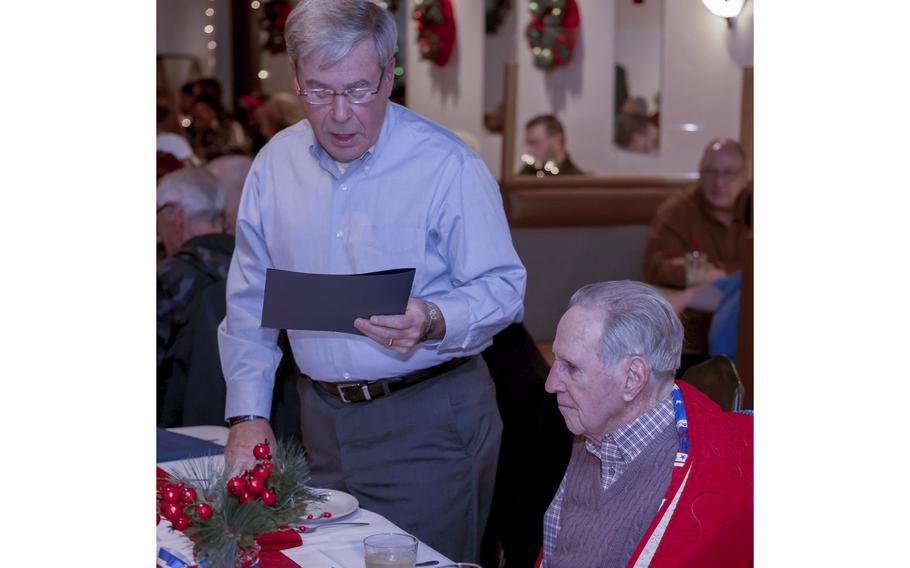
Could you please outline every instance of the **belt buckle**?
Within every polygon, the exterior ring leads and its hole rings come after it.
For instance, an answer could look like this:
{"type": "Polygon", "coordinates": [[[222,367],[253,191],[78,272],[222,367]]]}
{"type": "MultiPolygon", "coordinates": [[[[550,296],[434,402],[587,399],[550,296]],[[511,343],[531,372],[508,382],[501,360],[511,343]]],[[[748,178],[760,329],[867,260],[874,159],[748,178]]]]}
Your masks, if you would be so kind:
{"type": "Polygon", "coordinates": [[[347,399],[344,392],[344,388],[355,387],[360,387],[366,401],[370,401],[372,398],[369,392],[369,383],[355,382],[357,383],[337,383],[336,386],[337,391],[342,402],[350,404],[360,402],[347,399]]]}

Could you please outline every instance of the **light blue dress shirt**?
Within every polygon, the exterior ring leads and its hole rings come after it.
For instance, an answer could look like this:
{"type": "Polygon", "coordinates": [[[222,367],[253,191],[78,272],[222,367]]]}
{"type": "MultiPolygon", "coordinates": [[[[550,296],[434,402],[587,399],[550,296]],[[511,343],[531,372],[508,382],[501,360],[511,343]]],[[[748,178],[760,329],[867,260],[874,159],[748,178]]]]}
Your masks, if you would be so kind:
{"type": "Polygon", "coordinates": [[[513,247],[498,187],[482,159],[453,134],[399,105],[389,103],[377,142],[358,160],[339,166],[318,143],[307,119],[278,133],[257,155],[244,186],[236,225],[236,245],[227,280],[227,316],[218,329],[220,354],[227,385],[226,417],[251,414],[269,416],[274,373],[281,357],[276,330],[260,327],[266,268],[312,273],[352,274],[404,267],[417,268],[410,296],[436,303],[446,320],[445,338],[426,342],[403,356],[365,337],[334,332],[288,331],[291,345],[300,370],[314,379],[340,382],[392,377],[435,365],[454,357],[475,355],[491,344],[492,336],[512,322],[522,320],[526,272],[513,247]]]}

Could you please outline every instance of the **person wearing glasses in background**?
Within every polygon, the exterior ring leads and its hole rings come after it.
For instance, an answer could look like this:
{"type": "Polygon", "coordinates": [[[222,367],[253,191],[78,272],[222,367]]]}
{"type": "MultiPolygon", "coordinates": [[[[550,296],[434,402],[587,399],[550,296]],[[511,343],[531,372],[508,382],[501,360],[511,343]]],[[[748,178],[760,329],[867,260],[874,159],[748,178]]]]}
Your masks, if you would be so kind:
{"type": "Polygon", "coordinates": [[[286,22],[286,40],[296,88],[308,118],[277,133],[257,155],[245,184],[236,225],[236,248],[227,280],[227,316],[219,328],[219,342],[227,389],[225,416],[230,428],[225,458],[232,469],[249,466],[253,444],[274,438],[267,414],[278,357],[277,330],[260,328],[266,268],[314,273],[353,274],[399,267],[417,267],[405,314],[357,319],[353,324],[363,335],[308,331],[288,331],[297,365],[307,377],[299,382],[302,439],[308,453],[313,485],[352,492],[364,507],[378,512],[450,558],[475,561],[489,510],[502,428],[490,374],[479,355],[497,332],[522,318],[526,272],[514,250],[496,182],[480,157],[451,132],[388,100],[392,87],[397,32],[392,14],[368,0],[305,0],[297,4],[286,22]]]}
{"type": "MultiPolygon", "coordinates": [[[[744,152],[737,140],[719,138],[709,142],[704,151],[699,168],[699,181],[697,185],[668,199],[660,206],[651,223],[644,255],[644,278],[647,283],[669,288],[686,289],[688,293],[697,292],[700,297],[706,292],[716,298],[707,303],[717,305],[722,296],[739,294],[740,272],[747,257],[752,237],[752,186],[744,152]]],[[[688,308],[685,315],[686,335],[682,371],[706,358],[712,350],[708,344],[709,329],[712,324],[711,311],[680,296],[674,296],[674,303],[685,303],[678,309],[688,308]]]]}
{"type": "Polygon", "coordinates": [[[696,186],[668,199],[660,206],[651,223],[645,251],[644,270],[645,280],[652,284],[674,288],[683,288],[729,275],[742,267],[743,247],[746,237],[751,237],[751,217],[752,189],[744,152],[739,143],[732,139],[718,138],[710,142],[705,149],[699,167],[699,181],[696,186]],[[687,282],[684,255],[697,251],[708,260],[700,282],[687,282]]]}

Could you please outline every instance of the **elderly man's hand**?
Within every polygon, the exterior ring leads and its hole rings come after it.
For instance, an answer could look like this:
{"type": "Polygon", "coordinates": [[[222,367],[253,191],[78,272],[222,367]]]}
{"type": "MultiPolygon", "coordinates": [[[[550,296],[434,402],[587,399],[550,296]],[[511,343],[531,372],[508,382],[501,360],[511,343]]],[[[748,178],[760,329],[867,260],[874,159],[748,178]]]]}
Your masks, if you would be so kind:
{"type": "MultiPolygon", "coordinates": [[[[407,354],[422,340],[427,326],[428,316],[428,308],[425,301],[413,298],[409,298],[405,314],[389,316],[373,316],[368,319],[361,318],[355,319],[354,326],[368,337],[385,347],[402,354],[407,354]]],[[[433,334],[434,338],[444,336],[445,326],[442,314],[439,314],[439,322],[433,334]]]]}
{"type": "Polygon", "coordinates": [[[256,444],[267,441],[274,450],[276,441],[268,420],[258,419],[239,423],[230,428],[227,444],[225,448],[225,468],[232,476],[255,466],[255,459],[253,455],[253,449],[256,444]]]}

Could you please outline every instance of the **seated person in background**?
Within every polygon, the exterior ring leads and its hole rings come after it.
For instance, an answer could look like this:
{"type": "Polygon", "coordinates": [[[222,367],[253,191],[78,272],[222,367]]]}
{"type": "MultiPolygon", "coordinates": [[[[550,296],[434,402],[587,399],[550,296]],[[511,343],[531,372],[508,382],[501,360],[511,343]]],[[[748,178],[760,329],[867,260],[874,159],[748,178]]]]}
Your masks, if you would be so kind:
{"type": "Polygon", "coordinates": [[[236,217],[244,183],[252,163],[252,159],[244,155],[229,155],[216,158],[206,165],[206,169],[217,178],[224,192],[225,207],[224,212],[224,231],[231,234],[235,234],[236,217]]]}
{"type": "Polygon", "coordinates": [[[204,168],[184,168],[163,176],[157,187],[157,229],[167,255],[157,266],[157,367],[158,409],[160,413],[168,381],[171,375],[173,362],[170,352],[178,332],[187,324],[194,301],[198,294],[211,284],[225,280],[234,247],[234,237],[223,232],[224,194],[218,180],[204,168]]]}
{"type": "MultiPolygon", "coordinates": [[[[751,242],[751,187],[744,153],[737,141],[721,138],[711,141],[706,147],[699,167],[700,177],[698,185],[668,198],[658,209],[651,224],[644,254],[644,280],[652,284],[670,288],[687,288],[724,278],[743,268],[751,242]]],[[[689,308],[682,316],[686,331],[683,361],[683,370],[708,358],[712,314],[707,311],[689,308]]]]}
{"type": "Polygon", "coordinates": [[[752,565],[753,467],[753,422],[750,416],[725,412],[698,390],[673,378],[680,363],[683,328],[667,300],[652,288],[639,282],[621,281],[587,285],[575,293],[559,323],[553,347],[555,361],[546,383],[546,391],[556,393],[559,409],[575,438],[569,466],[544,520],[543,564],[545,568],[649,565],[746,567],[752,565]]]}
{"type": "Polygon", "coordinates": [[[268,97],[266,101],[254,111],[252,118],[262,138],[264,144],[280,131],[306,118],[306,112],[299,98],[291,93],[279,92],[268,97]]]}
{"type": "Polygon", "coordinates": [[[632,152],[643,153],[652,153],[658,151],[659,135],[657,126],[645,114],[621,114],[616,121],[614,135],[614,142],[619,147],[632,152]]]}
{"type": "Polygon", "coordinates": [[[699,168],[700,176],[697,186],[670,197],[659,208],[651,224],[644,254],[644,279],[651,284],[674,288],[683,288],[711,281],[731,274],[742,267],[748,240],[751,236],[751,205],[752,193],[744,152],[735,140],[721,138],[711,141],[705,149],[699,168]],[[690,271],[687,281],[686,258],[696,250],[701,261],[700,271],[690,271]]]}
{"type": "Polygon", "coordinates": [[[250,142],[242,126],[236,121],[224,110],[219,101],[203,93],[197,96],[191,108],[193,132],[191,143],[195,153],[206,162],[220,156],[235,153],[247,153],[250,148],[250,142]]]}
{"type": "Polygon", "coordinates": [[[517,175],[534,175],[541,178],[547,175],[579,175],[584,174],[571,160],[566,151],[566,139],[563,127],[559,120],[553,115],[540,115],[531,119],[526,125],[525,139],[526,143],[526,154],[522,155],[522,160],[526,165],[519,171],[517,175]]]}
{"type": "Polygon", "coordinates": [[[648,115],[647,102],[643,97],[637,96],[639,97],[630,97],[624,100],[620,108],[619,114],[624,115],[648,115]]]}

